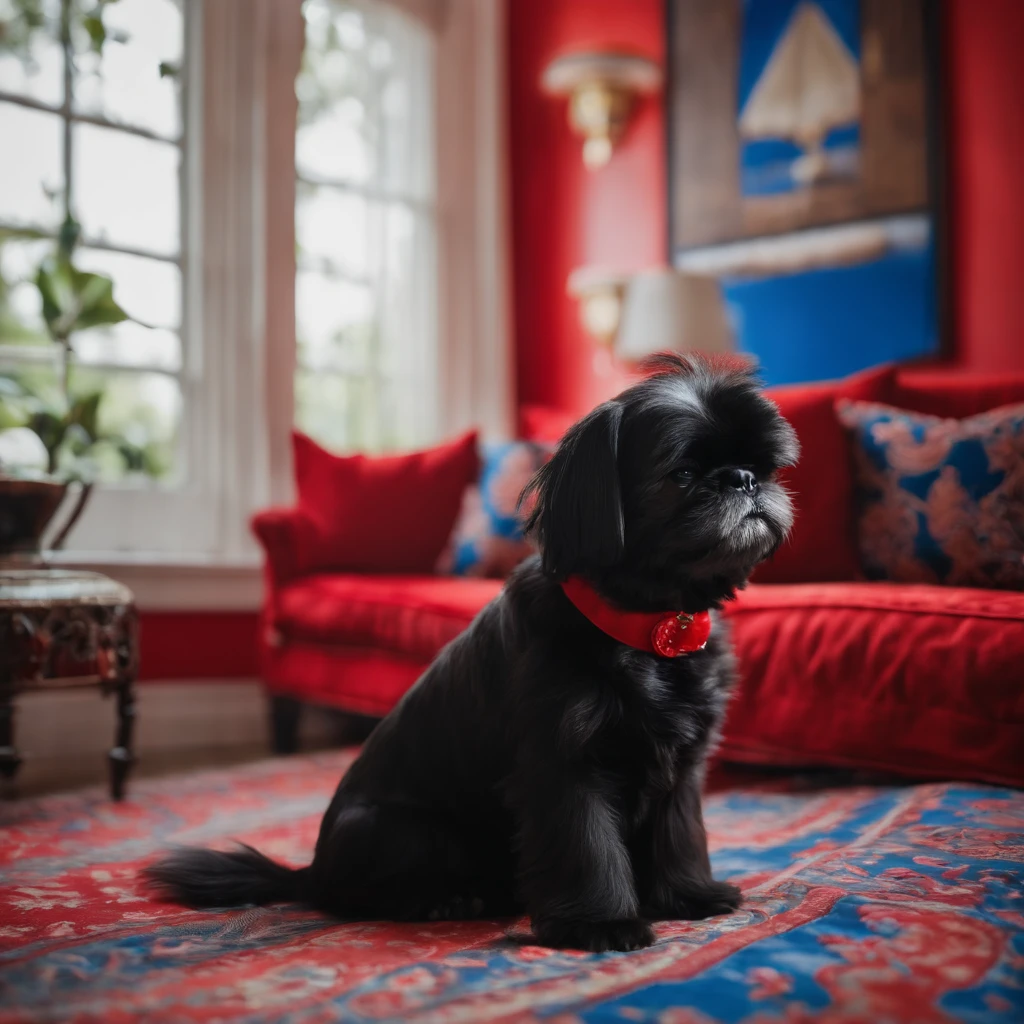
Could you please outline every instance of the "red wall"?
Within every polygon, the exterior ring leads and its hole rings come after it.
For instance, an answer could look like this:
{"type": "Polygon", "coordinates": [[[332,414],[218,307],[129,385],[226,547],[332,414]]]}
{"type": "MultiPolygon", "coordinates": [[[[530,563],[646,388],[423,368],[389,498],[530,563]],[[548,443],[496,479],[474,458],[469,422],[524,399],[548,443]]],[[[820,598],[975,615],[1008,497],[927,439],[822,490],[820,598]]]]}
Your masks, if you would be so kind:
{"type": "Polygon", "coordinates": [[[947,0],[947,87],[949,142],[949,188],[954,286],[954,325],[958,362],[978,371],[1024,370],[1024,106],[1024,0],[947,0]]]}
{"type": "Polygon", "coordinates": [[[616,48],[662,60],[665,49],[662,0],[516,0],[508,5],[508,68],[516,361],[519,405],[546,404],[580,413],[619,390],[627,378],[605,347],[593,343],[578,326],[577,302],[566,295],[566,280],[574,267],[595,264],[628,271],[662,263],[666,260],[664,124],[660,99],[643,100],[610,163],[597,171],[587,171],[582,162],[582,143],[567,127],[567,102],[542,94],[539,83],[544,66],[554,57],[569,51],[616,48]]]}

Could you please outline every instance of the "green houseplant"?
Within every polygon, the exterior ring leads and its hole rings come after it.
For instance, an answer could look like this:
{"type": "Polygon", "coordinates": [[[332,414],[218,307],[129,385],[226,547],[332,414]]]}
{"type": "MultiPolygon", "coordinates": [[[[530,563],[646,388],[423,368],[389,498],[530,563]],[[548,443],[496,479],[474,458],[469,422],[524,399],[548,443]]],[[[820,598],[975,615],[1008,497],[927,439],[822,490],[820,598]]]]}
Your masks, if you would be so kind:
{"type": "Polygon", "coordinates": [[[92,486],[83,456],[100,440],[130,447],[126,439],[104,436],[99,427],[99,412],[103,396],[102,390],[76,395],[72,389],[73,335],[79,330],[121,323],[128,316],[114,299],[111,278],[77,269],[72,258],[79,231],[77,223],[67,214],[55,249],[38,267],[34,281],[40,297],[43,320],[51,342],[56,347],[58,398],[48,401],[21,386],[14,378],[5,378],[0,400],[3,404],[3,426],[32,431],[47,454],[45,470],[0,465],[0,499],[5,510],[0,515],[0,554],[39,552],[42,536],[73,482],[78,484],[78,497],[63,528],[52,543],[58,548],[86,505],[92,486]]]}

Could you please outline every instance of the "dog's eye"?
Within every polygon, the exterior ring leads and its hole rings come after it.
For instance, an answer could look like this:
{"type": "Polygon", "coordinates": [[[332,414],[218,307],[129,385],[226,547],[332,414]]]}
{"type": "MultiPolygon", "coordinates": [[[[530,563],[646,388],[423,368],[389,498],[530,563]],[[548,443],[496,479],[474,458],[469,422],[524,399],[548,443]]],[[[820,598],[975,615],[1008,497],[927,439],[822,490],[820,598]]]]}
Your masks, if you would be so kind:
{"type": "Polygon", "coordinates": [[[675,469],[669,474],[672,481],[680,486],[690,486],[694,481],[696,477],[696,473],[693,467],[689,466],[680,466],[675,469]]]}

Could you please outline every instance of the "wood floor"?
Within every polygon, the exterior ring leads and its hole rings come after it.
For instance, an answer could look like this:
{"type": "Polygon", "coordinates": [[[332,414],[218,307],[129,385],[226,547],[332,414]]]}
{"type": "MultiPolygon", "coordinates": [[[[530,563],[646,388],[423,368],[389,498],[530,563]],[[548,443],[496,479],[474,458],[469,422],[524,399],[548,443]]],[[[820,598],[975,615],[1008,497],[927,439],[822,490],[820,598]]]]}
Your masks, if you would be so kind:
{"type": "MultiPolygon", "coordinates": [[[[139,688],[135,752],[138,760],[129,778],[129,794],[131,780],[242,763],[271,756],[268,739],[266,697],[257,680],[143,684],[139,688]]],[[[103,784],[108,780],[106,754],[113,740],[115,714],[112,702],[92,690],[25,694],[16,700],[15,743],[24,761],[13,783],[0,782],[0,794],[6,799],[15,799],[103,784]]],[[[301,731],[302,751],[318,750],[362,740],[365,727],[324,709],[304,709],[301,731]]]]}

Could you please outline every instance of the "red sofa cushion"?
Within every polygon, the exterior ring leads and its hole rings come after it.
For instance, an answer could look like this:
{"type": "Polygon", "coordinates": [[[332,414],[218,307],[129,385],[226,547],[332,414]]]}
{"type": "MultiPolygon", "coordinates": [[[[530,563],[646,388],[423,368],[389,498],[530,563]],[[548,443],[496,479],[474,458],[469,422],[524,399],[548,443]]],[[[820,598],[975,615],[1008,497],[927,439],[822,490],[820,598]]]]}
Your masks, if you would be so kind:
{"type": "Polygon", "coordinates": [[[479,467],[476,432],[469,432],[454,441],[434,448],[405,455],[378,457],[359,455],[341,458],[324,450],[307,436],[293,432],[293,450],[299,509],[313,527],[304,533],[300,555],[301,571],[332,569],[385,573],[431,573],[451,532],[466,486],[475,481],[479,467]]]}
{"type": "Polygon", "coordinates": [[[839,382],[781,387],[767,391],[796,432],[802,446],[799,462],[779,475],[792,494],[796,513],[792,535],[771,560],[760,567],[754,576],[755,582],[768,583],[806,582],[855,579],[859,572],[855,530],[852,472],[845,433],[834,411],[837,398],[888,401],[895,373],[890,365],[861,372],[839,382]]]}
{"type": "Polygon", "coordinates": [[[964,373],[953,368],[948,369],[906,370],[897,373],[888,404],[913,411],[946,418],[962,419],[1006,405],[1024,402],[1024,374],[981,375],[964,373]]]}
{"type": "Polygon", "coordinates": [[[1024,785],[1024,593],[919,585],[859,582],[750,587],[728,610],[744,682],[730,709],[721,752],[726,759],[791,766],[827,765],[875,768],[931,777],[960,777],[1014,785],[1024,785]]]}
{"type": "Polygon", "coordinates": [[[276,594],[272,624],[286,641],[376,648],[428,661],[447,643],[466,628],[483,606],[501,591],[501,580],[451,577],[327,574],[303,578],[282,586],[276,594]]]}

